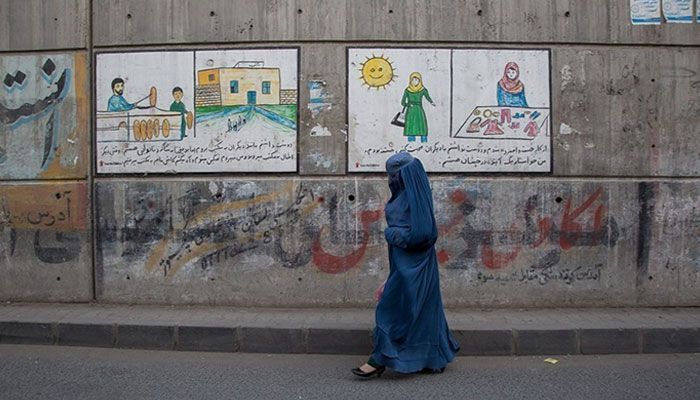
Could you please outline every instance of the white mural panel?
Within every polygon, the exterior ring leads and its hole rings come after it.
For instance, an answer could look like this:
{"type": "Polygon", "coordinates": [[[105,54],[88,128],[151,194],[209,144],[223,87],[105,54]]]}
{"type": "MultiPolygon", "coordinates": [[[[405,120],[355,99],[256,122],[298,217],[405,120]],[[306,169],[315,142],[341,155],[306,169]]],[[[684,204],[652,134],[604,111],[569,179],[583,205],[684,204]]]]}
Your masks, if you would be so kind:
{"type": "Polygon", "coordinates": [[[348,60],[349,172],[383,171],[385,159],[396,152],[409,151],[422,160],[427,170],[434,172],[550,172],[551,163],[549,51],[542,50],[360,48],[349,48],[348,60]]]}
{"type": "Polygon", "coordinates": [[[455,170],[499,172],[546,172],[550,171],[551,137],[549,67],[549,51],[507,50],[470,50],[453,50],[453,138],[460,149],[451,151],[448,158],[442,161],[445,168],[455,164],[455,170]]]}
{"type": "Polygon", "coordinates": [[[297,135],[298,49],[265,49],[237,50],[196,51],[197,93],[196,97],[197,123],[197,132],[204,132],[219,145],[233,150],[227,159],[227,170],[261,172],[275,172],[296,171],[297,135]]]}
{"type": "Polygon", "coordinates": [[[297,79],[298,49],[288,49],[276,49],[156,52],[102,53],[97,55],[96,80],[96,119],[97,173],[275,172],[296,171],[297,79]]]}
{"type": "Polygon", "coordinates": [[[194,113],[193,52],[134,52],[130,53],[98,54],[96,72],[96,156],[98,173],[140,173],[198,171],[210,157],[200,144],[203,138],[197,138],[193,127],[194,113]]]}
{"type": "MultiPolygon", "coordinates": [[[[450,50],[441,49],[351,48],[349,52],[348,78],[349,154],[349,171],[384,171],[384,161],[391,155],[402,149],[415,149],[449,140],[450,90],[450,50]]],[[[434,170],[431,160],[421,156],[428,170],[434,170]]]]}

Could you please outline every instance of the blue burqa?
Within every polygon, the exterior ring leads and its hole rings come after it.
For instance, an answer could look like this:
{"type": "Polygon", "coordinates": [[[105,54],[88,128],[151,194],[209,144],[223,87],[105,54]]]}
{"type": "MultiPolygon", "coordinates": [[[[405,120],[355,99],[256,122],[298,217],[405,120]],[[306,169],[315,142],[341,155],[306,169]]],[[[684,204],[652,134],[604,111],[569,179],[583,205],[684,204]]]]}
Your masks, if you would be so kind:
{"type": "Polygon", "coordinates": [[[443,309],[440,291],[438,264],[434,245],[438,237],[431,191],[427,175],[420,161],[404,151],[388,158],[386,166],[392,196],[385,208],[387,224],[385,235],[388,245],[390,272],[382,295],[376,309],[376,326],[374,332],[374,348],[371,356],[374,361],[400,372],[409,373],[427,368],[440,369],[453,360],[459,348],[450,333],[443,309]]]}

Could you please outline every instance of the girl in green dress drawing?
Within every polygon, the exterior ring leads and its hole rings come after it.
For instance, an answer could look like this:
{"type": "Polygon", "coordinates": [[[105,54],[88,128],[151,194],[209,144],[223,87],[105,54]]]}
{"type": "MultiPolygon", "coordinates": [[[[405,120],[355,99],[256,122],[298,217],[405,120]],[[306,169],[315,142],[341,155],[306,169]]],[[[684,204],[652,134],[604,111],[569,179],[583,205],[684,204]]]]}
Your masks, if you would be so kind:
{"type": "Polygon", "coordinates": [[[409,85],[405,90],[401,102],[402,106],[406,107],[404,135],[408,137],[408,142],[415,142],[416,136],[420,136],[422,142],[427,142],[428,128],[426,116],[422,106],[422,99],[424,96],[431,105],[435,107],[435,104],[429,95],[427,89],[423,87],[421,75],[417,72],[410,73],[409,85]]]}

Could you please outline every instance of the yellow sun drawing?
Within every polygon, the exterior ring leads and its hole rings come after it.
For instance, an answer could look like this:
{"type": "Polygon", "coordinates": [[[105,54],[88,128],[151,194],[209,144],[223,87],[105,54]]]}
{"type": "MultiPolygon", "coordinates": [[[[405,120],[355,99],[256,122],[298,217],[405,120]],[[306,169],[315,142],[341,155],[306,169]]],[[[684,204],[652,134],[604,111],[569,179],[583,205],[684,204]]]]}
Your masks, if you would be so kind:
{"type": "Polygon", "coordinates": [[[359,79],[363,80],[363,85],[367,85],[369,90],[374,87],[378,90],[381,88],[386,89],[386,86],[392,82],[396,76],[393,67],[393,63],[383,54],[378,57],[372,53],[372,57],[366,57],[366,61],[360,65],[363,67],[359,69],[362,73],[359,79]]]}

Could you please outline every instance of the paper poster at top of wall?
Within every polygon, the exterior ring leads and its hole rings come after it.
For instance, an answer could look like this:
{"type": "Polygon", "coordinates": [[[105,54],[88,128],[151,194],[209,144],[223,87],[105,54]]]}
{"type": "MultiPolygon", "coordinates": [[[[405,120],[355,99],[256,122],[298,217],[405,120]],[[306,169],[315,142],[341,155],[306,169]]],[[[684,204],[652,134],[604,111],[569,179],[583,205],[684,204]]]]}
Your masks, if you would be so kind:
{"type": "Polygon", "coordinates": [[[645,25],[660,24],[661,22],[660,7],[660,0],[630,0],[630,9],[631,21],[633,25],[645,25]]]}
{"type": "Polygon", "coordinates": [[[663,0],[663,4],[662,7],[664,16],[667,22],[672,23],[692,23],[693,19],[693,4],[692,0],[663,0]]]}

